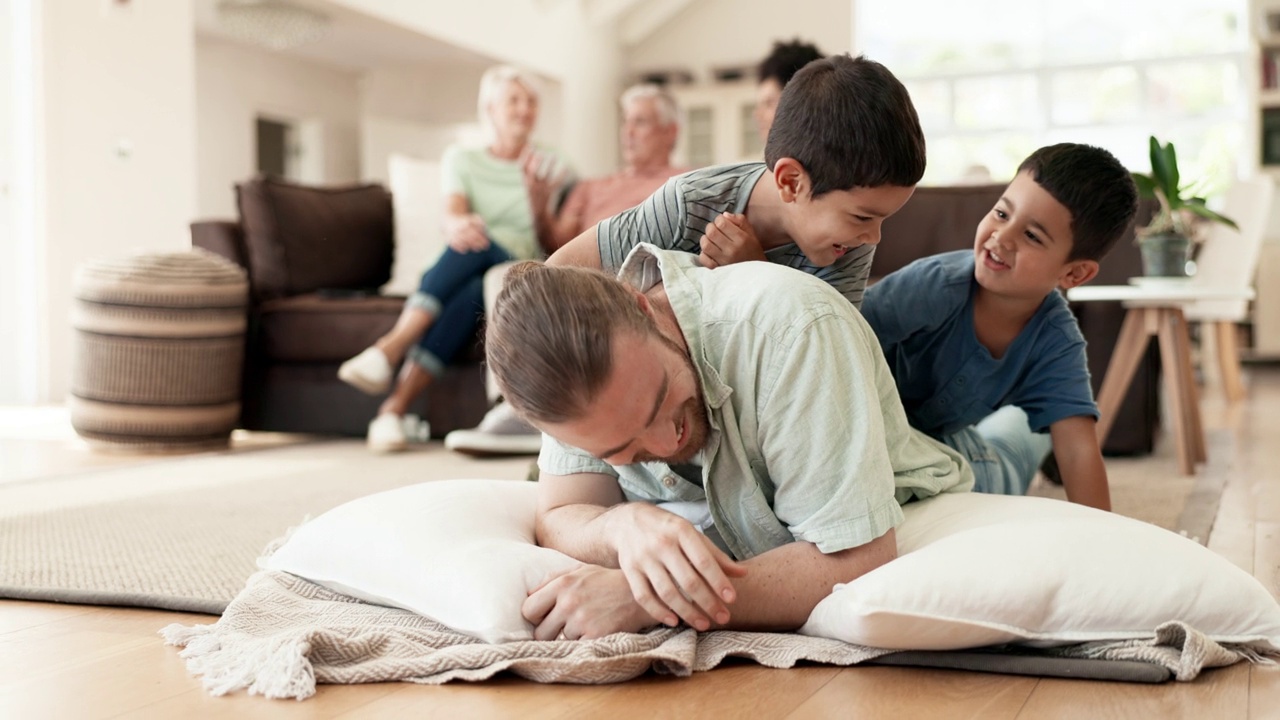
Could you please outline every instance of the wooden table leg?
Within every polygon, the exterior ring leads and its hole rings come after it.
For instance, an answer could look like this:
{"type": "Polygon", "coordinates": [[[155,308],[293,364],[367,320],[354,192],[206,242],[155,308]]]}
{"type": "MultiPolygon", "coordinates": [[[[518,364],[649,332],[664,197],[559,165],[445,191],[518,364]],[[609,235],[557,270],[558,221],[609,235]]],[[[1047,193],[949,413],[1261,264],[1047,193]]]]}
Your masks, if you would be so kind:
{"type": "Polygon", "coordinates": [[[1128,308],[1097,397],[1100,418],[1095,429],[1100,446],[1104,443],[1149,341],[1150,336],[1147,315],[1156,311],[1145,307],[1128,308]]]}
{"type": "Polygon", "coordinates": [[[1164,311],[1170,318],[1177,344],[1181,374],[1184,390],[1183,400],[1186,404],[1185,410],[1187,421],[1186,428],[1190,444],[1193,463],[1203,463],[1207,461],[1206,442],[1200,414],[1200,393],[1198,384],[1195,379],[1193,363],[1191,357],[1191,345],[1189,335],[1189,326],[1181,307],[1173,307],[1164,311]]]}
{"type": "Polygon", "coordinates": [[[1181,347],[1176,332],[1176,322],[1173,316],[1161,308],[1158,332],[1158,339],[1172,424],[1172,433],[1180,470],[1185,475],[1193,475],[1195,470],[1194,451],[1188,417],[1189,401],[1185,384],[1185,375],[1182,365],[1181,347]]]}
{"type": "Polygon", "coordinates": [[[1225,395],[1230,402],[1238,402],[1244,399],[1245,393],[1241,378],[1241,370],[1238,345],[1237,325],[1233,322],[1227,321],[1218,321],[1213,324],[1218,358],[1219,372],[1221,376],[1225,395]]]}

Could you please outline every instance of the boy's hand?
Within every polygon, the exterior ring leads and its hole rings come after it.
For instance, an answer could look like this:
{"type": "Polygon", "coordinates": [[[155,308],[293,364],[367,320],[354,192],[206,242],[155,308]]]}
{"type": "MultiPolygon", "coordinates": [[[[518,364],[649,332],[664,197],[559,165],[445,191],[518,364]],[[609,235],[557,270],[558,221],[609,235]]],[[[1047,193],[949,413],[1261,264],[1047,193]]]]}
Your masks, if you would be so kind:
{"type": "Polygon", "coordinates": [[[723,213],[707,224],[704,236],[701,241],[701,252],[698,260],[704,267],[713,268],[745,261],[766,261],[765,253],[749,222],[743,214],[723,213]]]}

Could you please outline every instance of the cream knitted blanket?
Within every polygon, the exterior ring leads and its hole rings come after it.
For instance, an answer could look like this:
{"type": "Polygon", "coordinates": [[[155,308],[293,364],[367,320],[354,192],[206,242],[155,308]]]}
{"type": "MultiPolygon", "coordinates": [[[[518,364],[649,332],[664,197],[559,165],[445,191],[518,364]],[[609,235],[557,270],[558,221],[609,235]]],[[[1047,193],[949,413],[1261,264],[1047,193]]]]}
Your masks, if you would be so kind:
{"type": "MultiPolygon", "coordinates": [[[[717,631],[700,634],[690,629],[657,629],[644,634],[619,634],[596,640],[486,644],[408,611],[367,604],[285,573],[264,571],[256,573],[215,624],[190,626],[172,624],[160,631],[170,645],[182,646],[189,670],[202,676],[205,688],[216,696],[242,689],[268,697],[304,699],[314,694],[316,683],[344,684],[401,681],[436,684],[457,680],[482,681],[504,670],[538,682],[594,684],[625,681],[650,671],[681,676],[714,668],[728,656],[746,658],[770,668],[788,668],[801,661],[847,666],[869,661],[892,652],[833,640],[792,634],[717,631]]],[[[1203,669],[1244,661],[1269,662],[1260,650],[1238,646],[1224,647],[1181,623],[1167,623],[1156,630],[1154,639],[1078,645],[1047,651],[1058,657],[1140,661],[1166,667],[1177,680],[1190,681],[1203,669]]]]}

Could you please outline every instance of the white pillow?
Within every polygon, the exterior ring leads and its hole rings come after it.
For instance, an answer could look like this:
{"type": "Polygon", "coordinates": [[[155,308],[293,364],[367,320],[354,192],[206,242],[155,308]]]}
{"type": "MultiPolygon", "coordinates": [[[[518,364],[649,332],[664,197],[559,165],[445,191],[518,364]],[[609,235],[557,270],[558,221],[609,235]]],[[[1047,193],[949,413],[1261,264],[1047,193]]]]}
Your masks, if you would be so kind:
{"type": "Polygon", "coordinates": [[[392,277],[382,290],[385,294],[408,295],[417,290],[422,273],[434,264],[446,246],[442,225],[444,200],[442,189],[440,162],[427,161],[401,154],[392,154],[388,159],[389,188],[392,195],[395,243],[392,277]]]}
{"type": "Polygon", "coordinates": [[[1012,642],[1052,645],[1089,641],[1152,637],[1155,627],[1167,621],[1181,621],[1221,642],[1265,641],[1280,649],[1280,605],[1258,580],[1198,543],[1158,527],[1118,515],[1052,499],[971,494],[947,494],[904,507],[906,519],[897,532],[899,558],[837,589],[817,606],[800,632],[869,646],[894,649],[945,650],[1012,642]]]}
{"type": "Polygon", "coordinates": [[[276,552],[258,562],[262,568],[292,573],[334,590],[368,602],[410,610],[488,643],[532,639],[532,629],[519,612],[527,593],[541,584],[548,575],[566,571],[579,565],[573,558],[534,544],[535,482],[490,480],[444,480],[405,487],[368,496],[343,504],[300,526],[276,552]]]}
{"type": "MultiPolygon", "coordinates": [[[[900,557],[836,590],[818,605],[800,632],[869,646],[896,649],[945,650],[1019,641],[1045,645],[1152,636],[1157,625],[1178,619],[1221,642],[1265,640],[1280,649],[1280,606],[1256,579],[1192,540],[1135,520],[1052,499],[959,493],[943,495],[905,506],[906,521],[896,530],[900,557]]],[[[527,593],[549,576],[574,568],[578,562],[560,553],[533,545],[537,483],[489,480],[445,480],[391,490],[349,502],[299,527],[281,548],[260,563],[264,568],[289,572],[365,601],[412,610],[489,643],[530,639],[532,629],[519,612],[527,593]]]]}

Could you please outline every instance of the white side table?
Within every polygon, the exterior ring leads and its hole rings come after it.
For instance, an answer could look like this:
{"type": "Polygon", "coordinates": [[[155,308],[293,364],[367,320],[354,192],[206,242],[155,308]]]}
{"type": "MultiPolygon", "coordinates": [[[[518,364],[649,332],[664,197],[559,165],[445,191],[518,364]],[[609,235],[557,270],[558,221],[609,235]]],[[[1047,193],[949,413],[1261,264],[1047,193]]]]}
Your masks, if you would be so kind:
{"type": "Polygon", "coordinates": [[[1097,399],[1100,415],[1097,432],[1100,443],[1105,439],[1151,336],[1157,337],[1173,422],[1173,435],[1181,473],[1193,476],[1196,464],[1206,460],[1205,441],[1200,414],[1198,391],[1194,380],[1187,323],[1182,308],[1185,303],[1204,300],[1251,300],[1254,294],[1251,288],[1214,287],[1174,281],[1169,283],[1113,286],[1082,286],[1067,291],[1068,299],[1075,302],[1120,301],[1128,309],[1097,399]]]}

